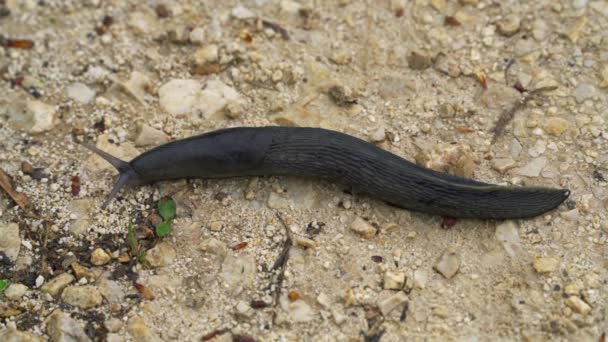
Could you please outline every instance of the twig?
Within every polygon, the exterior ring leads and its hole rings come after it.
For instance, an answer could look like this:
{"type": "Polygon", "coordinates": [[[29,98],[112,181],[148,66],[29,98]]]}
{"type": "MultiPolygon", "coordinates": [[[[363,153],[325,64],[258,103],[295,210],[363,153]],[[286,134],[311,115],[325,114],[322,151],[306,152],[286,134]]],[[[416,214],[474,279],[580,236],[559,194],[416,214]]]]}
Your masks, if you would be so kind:
{"type": "Polygon", "coordinates": [[[273,265],[272,268],[273,271],[279,269],[275,285],[276,287],[274,295],[274,304],[276,307],[281,291],[282,283],[283,283],[286,265],[289,258],[289,251],[292,245],[292,241],[291,233],[287,225],[280,214],[277,211],[276,216],[281,223],[285,229],[286,233],[286,239],[283,244],[283,248],[277,259],[273,265]]]}
{"type": "Polygon", "coordinates": [[[502,113],[495,125],[493,129],[493,136],[492,143],[495,143],[498,138],[503,134],[505,128],[511,121],[515,115],[515,113],[525,106],[530,100],[536,97],[540,94],[549,91],[555,90],[559,87],[555,86],[547,86],[535,89],[525,93],[508,111],[502,113]]]}

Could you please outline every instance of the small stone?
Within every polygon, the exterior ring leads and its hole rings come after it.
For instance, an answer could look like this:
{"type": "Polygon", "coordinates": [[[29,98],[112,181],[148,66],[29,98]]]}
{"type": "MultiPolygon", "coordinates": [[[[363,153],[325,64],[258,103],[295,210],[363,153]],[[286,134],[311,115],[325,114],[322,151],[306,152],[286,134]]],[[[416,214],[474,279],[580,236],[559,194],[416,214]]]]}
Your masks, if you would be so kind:
{"type": "Polygon", "coordinates": [[[588,0],[573,0],[572,2],[573,8],[578,9],[580,9],[586,7],[588,3],[588,0]]]}
{"type": "Polygon", "coordinates": [[[5,289],[4,294],[7,299],[15,301],[20,299],[23,295],[24,296],[28,289],[28,287],[22,284],[18,283],[12,283],[5,289]]]}
{"type": "Polygon", "coordinates": [[[350,230],[358,234],[367,239],[371,239],[377,234],[377,229],[360,217],[357,216],[352,222],[349,226],[350,230]]]}
{"type": "Polygon", "coordinates": [[[460,259],[458,255],[454,249],[448,248],[440,257],[437,261],[433,267],[434,269],[447,279],[451,279],[458,271],[460,266],[460,259]]]}
{"type": "Polygon", "coordinates": [[[94,279],[94,275],[92,271],[76,262],[74,262],[70,265],[72,269],[77,280],[81,280],[79,279],[84,278],[90,280],[94,279]]]}
{"type": "Polygon", "coordinates": [[[36,276],[35,285],[36,288],[40,288],[44,283],[45,282],[45,278],[41,275],[36,276]]]}
{"type": "Polygon", "coordinates": [[[561,217],[565,219],[570,222],[578,222],[580,217],[579,212],[577,208],[576,208],[566,211],[560,213],[560,217],[561,217]]]}
{"type": "Polygon", "coordinates": [[[19,233],[19,228],[18,224],[14,223],[0,223],[0,236],[3,238],[0,238],[0,252],[7,256],[10,261],[14,263],[17,259],[20,250],[21,244],[21,239],[19,233]]]}
{"type": "Polygon", "coordinates": [[[559,137],[565,131],[572,128],[571,123],[567,120],[562,118],[556,117],[547,118],[544,127],[544,129],[548,134],[559,137]]]}
{"type": "Polygon", "coordinates": [[[596,91],[594,86],[586,83],[581,83],[572,91],[572,95],[578,103],[581,103],[595,95],[596,91]]]}
{"type": "Polygon", "coordinates": [[[157,129],[145,124],[139,124],[138,129],[137,136],[135,140],[135,146],[149,146],[153,145],[156,146],[161,145],[169,141],[169,137],[163,132],[157,129]]]}
{"type": "Polygon", "coordinates": [[[384,276],[384,289],[396,290],[400,290],[403,289],[404,285],[405,285],[406,277],[404,272],[396,271],[387,271],[384,276]]]}
{"type": "Polygon", "coordinates": [[[120,286],[116,281],[110,280],[104,277],[100,277],[102,278],[98,282],[98,287],[99,291],[103,298],[110,304],[114,304],[118,303],[119,304],[123,302],[125,294],[120,286]]]}
{"type": "Polygon", "coordinates": [[[445,54],[441,54],[436,57],[435,66],[434,64],[435,69],[453,78],[460,76],[461,70],[459,66],[457,61],[451,56],[443,55],[445,54]]]}
{"type": "Polygon", "coordinates": [[[520,17],[514,14],[509,14],[502,19],[498,21],[497,26],[498,32],[504,36],[510,37],[518,32],[520,28],[520,17]]]}
{"type": "Polygon", "coordinates": [[[267,202],[267,206],[272,209],[284,209],[288,208],[291,204],[291,202],[290,198],[286,197],[286,195],[282,195],[275,192],[271,192],[269,195],[267,202]]]}
{"type": "Polygon", "coordinates": [[[492,162],[492,168],[497,171],[503,174],[510,169],[511,169],[517,166],[517,163],[511,158],[494,158],[492,162]]]}
{"type": "Polygon", "coordinates": [[[212,231],[221,231],[223,227],[223,226],[222,222],[218,221],[213,221],[215,222],[211,222],[210,226],[209,224],[209,229],[212,231]]]}
{"type": "Polygon", "coordinates": [[[202,86],[199,81],[186,79],[172,79],[159,88],[158,92],[160,105],[167,113],[174,115],[182,115],[192,112],[197,106],[197,102],[200,96],[202,86]]]}
{"type": "Polygon", "coordinates": [[[351,89],[347,86],[341,85],[335,85],[329,88],[328,93],[331,98],[337,105],[342,106],[350,106],[356,103],[357,100],[355,95],[351,89]]]}
{"type": "Polygon", "coordinates": [[[534,145],[535,146],[531,147],[528,151],[528,154],[532,157],[537,157],[543,154],[546,150],[547,145],[547,141],[543,140],[537,140],[534,145]]]}
{"type": "Polygon", "coordinates": [[[113,317],[110,318],[104,322],[104,327],[111,333],[115,333],[119,331],[122,328],[123,324],[121,320],[113,317]]]}
{"type": "Polygon", "coordinates": [[[449,317],[449,309],[445,306],[442,305],[442,306],[435,307],[433,310],[433,315],[437,316],[437,317],[445,319],[445,318],[449,317]]]}
{"type": "Polygon", "coordinates": [[[545,274],[550,273],[556,271],[559,267],[560,263],[558,259],[557,258],[549,257],[542,257],[536,256],[533,261],[533,266],[535,270],[539,273],[545,274]]]}
{"type": "Polygon", "coordinates": [[[588,22],[588,19],[584,16],[582,16],[573,23],[570,27],[566,33],[566,36],[574,43],[576,43],[580,37],[581,34],[588,22]]]}
{"type": "Polygon", "coordinates": [[[298,300],[293,302],[289,303],[288,312],[290,317],[292,321],[297,322],[308,322],[313,320],[315,316],[312,309],[304,300],[298,300]]]}
{"type": "Polygon", "coordinates": [[[412,52],[407,58],[408,65],[411,69],[416,70],[423,70],[428,68],[432,65],[432,61],[431,57],[426,54],[416,51],[412,51],[412,52]]]}
{"type": "Polygon", "coordinates": [[[17,330],[10,328],[0,329],[0,341],[7,342],[44,342],[44,339],[30,332],[26,332],[17,330]]]}
{"type": "Polygon", "coordinates": [[[564,287],[564,293],[571,296],[575,296],[580,295],[581,292],[584,286],[581,280],[577,280],[569,284],[564,287]]]}
{"type": "Polygon", "coordinates": [[[204,43],[205,39],[205,30],[201,27],[196,27],[191,31],[189,36],[190,42],[197,45],[201,45],[204,43]]]}
{"type": "Polygon", "coordinates": [[[431,0],[430,3],[432,7],[436,10],[441,13],[443,13],[447,5],[447,1],[445,0],[431,0]]]}
{"type": "Polygon", "coordinates": [[[340,311],[336,308],[335,307],[333,311],[332,309],[332,316],[335,324],[340,325],[341,325],[346,321],[347,317],[340,311]]]}
{"type": "Polygon", "coordinates": [[[219,47],[214,44],[209,44],[211,45],[204,46],[198,49],[194,52],[193,57],[194,73],[201,75],[206,75],[221,72],[221,67],[219,63],[219,47]]]}
{"type": "Polygon", "coordinates": [[[235,306],[237,316],[239,316],[246,319],[251,317],[254,313],[254,311],[250,305],[246,302],[241,300],[237,303],[236,308],[235,306]]]}
{"type": "Polygon", "coordinates": [[[47,293],[54,297],[58,295],[71,283],[75,280],[74,276],[68,273],[62,273],[52,279],[41,288],[42,291],[47,293]]]}
{"type": "Polygon", "coordinates": [[[532,177],[538,177],[543,169],[544,169],[548,161],[547,157],[540,157],[533,159],[524,166],[516,170],[516,174],[521,176],[532,177]]]}
{"type": "Polygon", "coordinates": [[[90,260],[93,265],[99,266],[107,264],[111,259],[111,255],[110,255],[105,251],[101,248],[96,248],[91,254],[90,260]]]}
{"type": "Polygon", "coordinates": [[[70,221],[68,225],[68,229],[71,234],[77,236],[87,231],[91,223],[91,214],[94,208],[94,204],[91,200],[87,199],[76,199],[71,201],[68,205],[68,211],[71,217],[75,217],[75,219],[70,221]]]}
{"type": "Polygon", "coordinates": [[[67,96],[72,99],[80,103],[85,104],[89,103],[95,96],[96,92],[84,84],[79,82],[76,82],[71,84],[66,87],[67,96]]]}
{"type": "Polygon", "coordinates": [[[295,240],[297,245],[298,245],[305,248],[315,248],[316,246],[316,242],[313,240],[307,238],[301,237],[297,237],[295,240]]]}
{"type": "Polygon", "coordinates": [[[215,115],[224,111],[228,105],[236,104],[237,105],[244,106],[245,102],[239,93],[233,88],[218,80],[211,80],[206,83],[206,87],[202,91],[198,100],[198,108],[202,113],[205,119],[208,119],[215,115]]]}
{"type": "Polygon", "coordinates": [[[231,15],[236,18],[241,20],[252,19],[257,17],[255,13],[247,8],[242,6],[238,6],[234,8],[233,8],[231,12],[231,15]]]}
{"type": "Polygon", "coordinates": [[[396,308],[405,304],[408,300],[407,295],[402,291],[400,291],[384,299],[377,302],[377,305],[379,309],[385,317],[396,308]]]}
{"type": "Polygon", "coordinates": [[[418,269],[414,271],[413,280],[414,278],[414,285],[416,288],[423,289],[425,288],[428,280],[428,272],[422,269],[418,269]]]}
{"type": "Polygon", "coordinates": [[[376,142],[376,143],[384,141],[386,138],[386,132],[384,128],[385,127],[381,127],[375,131],[370,135],[370,139],[372,142],[376,142]]]}
{"type": "Polygon", "coordinates": [[[129,319],[128,323],[127,328],[128,333],[130,334],[134,341],[141,342],[163,342],[146,324],[143,318],[139,316],[135,315],[129,319]]]}
{"type": "Polygon", "coordinates": [[[571,309],[577,313],[584,315],[586,315],[591,311],[591,307],[587,303],[577,296],[570,296],[566,301],[566,303],[571,309]]]}
{"type": "Polygon", "coordinates": [[[68,287],[63,290],[62,297],[63,301],[71,305],[77,306],[82,309],[87,309],[95,307],[101,305],[103,299],[100,293],[96,287],[89,285],[83,286],[72,286],[68,287]]]}
{"type": "Polygon", "coordinates": [[[451,118],[455,117],[456,111],[454,107],[451,103],[444,103],[439,106],[438,111],[439,114],[441,118],[451,118]]]}
{"type": "Polygon", "coordinates": [[[143,36],[154,36],[160,32],[161,30],[157,17],[147,12],[131,12],[127,21],[127,25],[133,29],[137,33],[143,36]]]}
{"type": "Polygon", "coordinates": [[[507,220],[499,224],[496,228],[495,234],[495,238],[500,242],[505,250],[509,256],[514,257],[517,251],[519,251],[521,247],[520,243],[520,239],[517,225],[515,221],[511,220],[507,220]]]}
{"type": "Polygon", "coordinates": [[[25,101],[17,101],[15,105],[8,107],[9,121],[16,128],[31,133],[39,133],[51,130],[56,126],[57,113],[54,106],[35,100],[29,99],[25,101]]]}
{"type": "Polygon", "coordinates": [[[87,342],[92,341],[85,332],[83,327],[80,323],[58,309],[57,309],[45,320],[46,326],[46,332],[49,336],[51,341],[62,341],[87,342]]]}
{"type": "Polygon", "coordinates": [[[160,242],[146,253],[145,259],[148,264],[153,267],[162,267],[172,264],[176,256],[175,250],[169,243],[165,242],[160,242]]]}
{"type": "Polygon", "coordinates": [[[177,26],[173,28],[168,31],[168,37],[171,42],[180,45],[187,44],[189,40],[189,36],[190,32],[188,27],[184,25],[177,25],[177,26]]]}
{"type": "Polygon", "coordinates": [[[126,82],[118,84],[124,89],[124,91],[128,94],[137,99],[140,103],[145,104],[145,93],[150,87],[151,82],[149,77],[145,74],[137,71],[133,71],[129,79],[126,82]]]}
{"type": "Polygon", "coordinates": [[[331,301],[329,297],[324,293],[323,292],[319,294],[316,299],[317,301],[323,308],[327,310],[328,309],[331,307],[331,301]]]}
{"type": "Polygon", "coordinates": [[[215,238],[211,238],[204,240],[199,246],[199,247],[202,251],[214,254],[219,256],[223,259],[226,255],[227,251],[226,245],[222,242],[219,240],[215,238]]]}

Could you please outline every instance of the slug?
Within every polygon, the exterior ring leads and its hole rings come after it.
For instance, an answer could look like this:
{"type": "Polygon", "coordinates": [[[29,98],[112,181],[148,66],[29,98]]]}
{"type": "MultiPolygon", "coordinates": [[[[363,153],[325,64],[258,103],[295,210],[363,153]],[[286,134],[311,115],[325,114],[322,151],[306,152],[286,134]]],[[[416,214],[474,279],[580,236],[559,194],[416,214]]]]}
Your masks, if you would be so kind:
{"type": "Polygon", "coordinates": [[[246,176],[283,175],[324,178],[344,185],[358,193],[366,194],[384,201],[394,206],[410,210],[458,218],[509,219],[533,217],[555,208],[569,196],[570,190],[536,187],[498,186],[443,173],[421,167],[370,143],[352,136],[327,129],[296,127],[239,127],[219,130],[164,144],[141,154],[129,162],[121,160],[93,146],[86,146],[113,165],[121,174],[101,208],[105,208],[121,189],[160,181],[187,178],[216,178],[246,176]]]}

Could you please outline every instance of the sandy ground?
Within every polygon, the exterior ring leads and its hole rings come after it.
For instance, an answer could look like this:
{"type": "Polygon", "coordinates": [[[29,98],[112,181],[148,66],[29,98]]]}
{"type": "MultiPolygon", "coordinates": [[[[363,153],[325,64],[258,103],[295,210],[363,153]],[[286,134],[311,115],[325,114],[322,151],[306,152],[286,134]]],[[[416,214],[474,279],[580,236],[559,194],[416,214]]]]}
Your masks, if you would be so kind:
{"type": "Polygon", "coordinates": [[[0,165],[13,192],[0,192],[0,277],[9,285],[0,296],[0,339],[69,341],[108,340],[258,341],[559,340],[603,341],[608,327],[607,176],[608,1],[535,1],[446,0],[394,1],[317,0],[303,1],[62,1],[4,0],[0,2],[0,165]],[[282,177],[166,182],[125,191],[105,211],[99,208],[117,173],[79,144],[86,141],[125,159],[165,142],[220,128],[273,124],[326,127],[362,138],[422,165],[492,183],[570,188],[571,198],[556,210],[534,219],[503,222],[449,219],[401,210],[323,181],[282,177]],[[159,219],[156,203],[162,196],[172,196],[178,206],[172,234],[162,239],[154,235],[159,219]],[[126,237],[129,224],[133,226],[134,238],[126,237]]]}

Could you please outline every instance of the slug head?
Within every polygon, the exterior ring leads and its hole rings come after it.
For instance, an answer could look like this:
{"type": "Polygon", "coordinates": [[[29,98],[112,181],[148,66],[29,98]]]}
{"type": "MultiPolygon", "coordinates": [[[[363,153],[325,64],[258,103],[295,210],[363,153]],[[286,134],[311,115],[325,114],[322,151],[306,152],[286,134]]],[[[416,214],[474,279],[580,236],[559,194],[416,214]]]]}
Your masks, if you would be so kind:
{"type": "Polygon", "coordinates": [[[119,177],[108,196],[100,208],[104,210],[111,201],[118,193],[123,188],[127,189],[138,184],[139,184],[139,176],[131,166],[129,163],[111,155],[90,144],[82,144],[87,148],[105,160],[113,166],[119,171],[119,177]]]}

